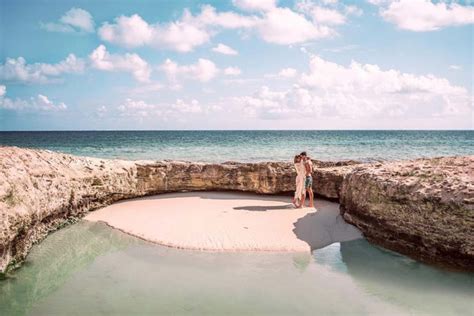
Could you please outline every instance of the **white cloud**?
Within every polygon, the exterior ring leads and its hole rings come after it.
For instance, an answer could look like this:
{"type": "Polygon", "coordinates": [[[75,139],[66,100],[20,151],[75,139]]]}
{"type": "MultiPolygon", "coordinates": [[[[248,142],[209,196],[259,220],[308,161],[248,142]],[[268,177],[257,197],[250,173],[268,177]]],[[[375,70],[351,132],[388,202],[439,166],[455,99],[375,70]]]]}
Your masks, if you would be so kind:
{"type": "Polygon", "coordinates": [[[82,59],[78,58],[73,54],[69,54],[67,58],[56,64],[37,63],[33,64],[27,64],[25,59],[23,57],[13,58],[7,58],[5,63],[0,66],[0,80],[8,82],[41,83],[45,83],[50,81],[52,77],[56,77],[66,73],[82,73],[85,68],[85,63],[82,59]]]}
{"type": "Polygon", "coordinates": [[[217,12],[215,8],[209,5],[204,5],[201,9],[201,13],[196,16],[192,16],[189,11],[185,10],[185,13],[182,20],[187,23],[189,23],[203,27],[207,26],[212,29],[218,27],[226,29],[249,29],[255,26],[258,22],[259,18],[255,16],[243,15],[232,12],[217,12]]]}
{"type": "Polygon", "coordinates": [[[353,62],[348,66],[343,66],[323,59],[317,56],[311,56],[309,70],[297,78],[297,83],[290,89],[279,91],[264,86],[253,95],[233,99],[234,104],[243,104],[243,112],[250,116],[265,119],[277,119],[297,117],[319,117],[317,116],[344,118],[380,118],[387,117],[422,118],[469,115],[472,111],[470,103],[471,97],[465,88],[453,85],[446,79],[430,75],[416,75],[393,70],[383,70],[376,65],[364,64],[353,62]]]}
{"type": "Polygon", "coordinates": [[[375,5],[382,5],[390,3],[390,2],[394,0],[365,0],[369,3],[375,5]]]}
{"type": "Polygon", "coordinates": [[[295,84],[293,87],[285,91],[274,91],[266,86],[261,87],[254,95],[241,97],[233,98],[233,103],[241,106],[243,111],[247,116],[265,119],[288,119],[298,117],[306,118],[311,117],[319,117],[321,113],[321,109],[322,103],[319,97],[311,94],[308,90],[302,88],[295,84]]]}
{"type": "Polygon", "coordinates": [[[34,102],[36,108],[46,111],[55,110],[63,110],[67,109],[67,107],[63,102],[56,104],[52,101],[46,96],[39,94],[34,102]]]}
{"type": "MultiPolygon", "coordinates": [[[[224,29],[234,29],[244,31],[248,33],[254,32],[267,42],[285,45],[306,42],[312,40],[333,36],[337,33],[332,26],[345,23],[348,15],[361,15],[361,10],[354,6],[341,5],[330,9],[315,5],[307,1],[297,5],[298,12],[286,7],[276,7],[274,1],[234,1],[241,8],[258,11],[252,15],[235,13],[231,11],[219,12],[213,7],[209,5],[203,5],[200,12],[194,16],[187,8],[178,20],[172,22],[151,24],[142,19],[139,15],[121,16],[115,19],[114,23],[105,23],[100,27],[98,32],[101,39],[105,41],[129,48],[147,45],[182,52],[189,52],[206,43],[214,36],[224,29]]],[[[218,45],[213,51],[233,54],[234,51],[218,45]]]]}
{"type": "Polygon", "coordinates": [[[326,104],[333,108],[329,110],[344,116],[352,117],[386,115],[391,116],[403,116],[414,117],[445,115],[464,113],[468,110],[468,92],[464,88],[452,85],[447,79],[436,77],[432,75],[416,75],[393,70],[383,70],[376,65],[353,62],[347,67],[324,60],[316,55],[311,57],[309,72],[300,76],[300,85],[324,96],[326,104]]]}
{"type": "MultiPolygon", "coordinates": [[[[264,81],[264,79],[260,77],[258,78],[234,78],[236,77],[229,79],[224,79],[223,82],[224,83],[227,85],[233,85],[231,86],[238,85],[253,85],[264,81]]],[[[266,77],[268,76],[263,76],[266,77]]]]}
{"type": "Polygon", "coordinates": [[[94,32],[94,22],[91,14],[87,11],[80,8],[71,8],[66,14],[60,18],[60,22],[64,24],[70,25],[80,30],[87,32],[94,32]]]}
{"type": "Polygon", "coordinates": [[[108,111],[108,108],[106,106],[102,105],[103,106],[99,106],[96,111],[96,115],[101,118],[105,117],[108,111]]]}
{"type": "Polygon", "coordinates": [[[312,1],[304,0],[296,2],[295,11],[285,7],[277,7],[265,12],[256,27],[261,37],[267,42],[285,45],[289,44],[304,43],[313,40],[335,36],[337,32],[334,28],[334,26],[345,24],[349,15],[362,15],[362,10],[355,6],[349,6],[340,4],[336,1],[321,1],[319,4],[312,1]]]}
{"type": "Polygon", "coordinates": [[[296,3],[296,10],[303,13],[308,16],[312,19],[314,24],[319,25],[333,26],[345,24],[347,23],[347,20],[350,15],[359,16],[363,14],[362,10],[358,7],[354,5],[350,5],[340,4],[336,1],[322,1],[318,4],[312,1],[307,0],[303,0],[296,3]]]}
{"type": "Polygon", "coordinates": [[[137,14],[135,14],[129,17],[125,16],[116,17],[115,24],[110,24],[106,22],[98,29],[98,34],[101,39],[108,42],[131,48],[141,46],[151,42],[153,35],[153,28],[137,14]]]}
{"type": "Polygon", "coordinates": [[[162,47],[180,52],[187,52],[191,51],[196,47],[208,42],[211,36],[210,32],[203,27],[193,22],[189,11],[185,10],[182,20],[162,25],[156,24],[154,28],[155,31],[152,43],[155,47],[162,47]]]}
{"type": "Polygon", "coordinates": [[[157,82],[151,82],[147,84],[142,84],[128,91],[133,94],[146,94],[151,92],[155,92],[163,89],[167,87],[161,83],[157,82]]]}
{"type": "Polygon", "coordinates": [[[124,55],[112,54],[109,53],[104,45],[99,45],[89,56],[90,63],[93,68],[105,71],[119,71],[128,72],[132,74],[136,80],[143,82],[148,82],[151,73],[151,69],[147,62],[138,55],[128,53],[124,55]]]}
{"type": "Polygon", "coordinates": [[[228,67],[224,69],[224,73],[225,75],[236,76],[241,74],[242,73],[240,68],[236,67],[228,67]]]}
{"type": "MultiPolygon", "coordinates": [[[[192,19],[204,25],[211,26],[217,26],[230,29],[240,29],[255,30],[262,39],[268,42],[284,45],[303,42],[319,38],[331,36],[333,33],[327,26],[317,25],[306,19],[305,16],[294,11],[289,8],[277,7],[270,7],[266,10],[261,12],[262,16],[253,16],[241,15],[231,12],[218,12],[212,7],[207,5],[202,8],[201,14],[192,19]]],[[[257,2],[252,3],[257,4],[257,2]]]]}
{"type": "Polygon", "coordinates": [[[263,11],[270,10],[276,7],[276,0],[232,0],[233,4],[237,7],[243,10],[250,11],[263,11]]]}
{"type": "Polygon", "coordinates": [[[218,67],[211,61],[207,59],[200,58],[195,64],[185,65],[180,65],[168,58],[160,67],[160,68],[166,75],[170,81],[178,81],[180,77],[206,82],[216,77],[219,71],[218,67]]]}
{"type": "Polygon", "coordinates": [[[314,6],[312,9],[311,13],[314,21],[318,23],[326,24],[331,25],[336,25],[345,24],[346,22],[346,17],[338,11],[333,9],[330,9],[318,6],[314,6]]]}
{"type": "Polygon", "coordinates": [[[181,99],[177,99],[175,103],[171,105],[171,108],[179,112],[184,113],[201,113],[203,110],[198,101],[194,99],[189,102],[186,102],[181,99]]]}
{"type": "Polygon", "coordinates": [[[275,73],[271,73],[267,74],[264,75],[264,78],[273,79],[289,79],[294,78],[297,74],[297,70],[293,68],[289,67],[285,68],[282,68],[279,72],[275,73]]]}
{"type": "Polygon", "coordinates": [[[308,73],[304,73],[300,79],[300,83],[306,86],[345,92],[367,92],[395,94],[414,93],[418,92],[423,93],[455,94],[465,92],[464,88],[451,85],[447,79],[439,78],[432,75],[420,76],[406,73],[402,73],[396,70],[382,70],[378,65],[365,64],[361,64],[354,61],[347,67],[331,62],[325,60],[318,56],[312,56],[310,62],[310,68],[308,73]]]}
{"type": "Polygon", "coordinates": [[[89,67],[105,71],[119,71],[128,72],[132,74],[136,80],[143,82],[149,81],[151,69],[147,62],[137,55],[128,53],[124,55],[110,54],[104,45],[99,45],[89,56],[88,62],[71,54],[65,59],[56,64],[37,63],[31,64],[27,64],[26,60],[22,57],[14,58],[7,58],[4,64],[0,64],[0,80],[7,82],[36,83],[45,83],[57,81],[62,74],[73,73],[83,73],[85,69],[89,67]]]}
{"type": "Polygon", "coordinates": [[[45,30],[51,32],[70,33],[75,32],[74,28],[68,25],[57,23],[50,22],[46,23],[44,23],[40,22],[40,27],[45,30]]]}
{"type": "Polygon", "coordinates": [[[142,119],[151,116],[158,116],[162,114],[162,112],[159,107],[153,104],[149,104],[144,101],[140,100],[134,100],[129,98],[122,104],[117,107],[120,116],[130,117],[134,117],[142,119]]]}
{"type": "Polygon", "coordinates": [[[338,0],[322,0],[320,1],[322,4],[329,5],[334,5],[338,3],[338,0]]]}
{"type": "Polygon", "coordinates": [[[357,7],[354,5],[349,5],[344,7],[344,11],[346,14],[347,15],[361,16],[364,12],[361,8],[357,7]]]}
{"type": "Polygon", "coordinates": [[[152,103],[141,100],[135,100],[130,98],[116,108],[119,116],[126,117],[133,117],[141,121],[148,118],[149,119],[174,120],[173,121],[186,119],[187,118],[192,118],[196,115],[205,114],[222,110],[222,108],[216,105],[201,105],[197,99],[186,100],[178,98],[174,102],[168,103],[159,103],[161,104],[152,103]]]}
{"type": "Polygon", "coordinates": [[[348,15],[361,16],[363,13],[362,9],[354,5],[348,5],[344,7],[344,11],[346,15],[348,15]]]}
{"type": "Polygon", "coordinates": [[[216,47],[212,48],[212,51],[227,55],[238,55],[238,52],[232,48],[228,46],[221,43],[219,43],[216,47]]]}
{"type": "Polygon", "coordinates": [[[48,98],[47,96],[40,94],[27,100],[16,98],[18,99],[11,99],[6,97],[6,85],[0,85],[0,108],[10,110],[21,111],[25,110],[36,111],[60,111],[68,109],[65,103],[55,103],[48,98]]]}
{"type": "Polygon", "coordinates": [[[304,15],[297,13],[288,8],[277,8],[266,13],[264,19],[260,21],[257,27],[259,33],[264,40],[268,42],[285,45],[305,42],[320,38],[328,37],[334,34],[334,31],[330,28],[324,25],[315,25],[304,17],[304,15]]]}
{"type": "Polygon", "coordinates": [[[470,6],[464,6],[454,2],[447,3],[442,1],[434,3],[430,0],[399,0],[397,1],[372,1],[373,4],[381,6],[380,15],[387,21],[397,25],[398,28],[408,30],[420,32],[438,30],[446,27],[474,24],[474,7],[470,6]]]}
{"type": "Polygon", "coordinates": [[[449,69],[454,70],[460,70],[463,68],[459,65],[451,65],[450,64],[449,69]]]}
{"type": "Polygon", "coordinates": [[[55,32],[85,32],[89,33],[94,31],[94,20],[89,12],[80,8],[72,8],[63,15],[58,22],[41,23],[40,26],[44,29],[48,31],[55,32]]]}
{"type": "Polygon", "coordinates": [[[139,15],[135,14],[129,17],[123,16],[116,18],[114,24],[105,23],[100,27],[98,33],[100,38],[105,41],[130,48],[146,45],[151,45],[160,48],[165,48],[181,52],[187,52],[192,51],[195,47],[203,44],[209,41],[210,35],[206,29],[196,24],[190,23],[186,20],[190,19],[190,13],[186,10],[182,20],[174,22],[162,24],[158,23],[154,24],[150,24],[143,20],[139,15]]]}
{"type": "Polygon", "coordinates": [[[290,68],[287,68],[281,69],[279,73],[278,72],[278,76],[286,78],[290,78],[295,77],[297,73],[296,69],[292,68],[288,67],[290,68]]]}
{"type": "Polygon", "coordinates": [[[196,47],[201,45],[209,41],[210,35],[205,31],[194,26],[183,23],[176,23],[168,26],[160,30],[161,35],[156,37],[155,38],[155,43],[157,47],[162,47],[178,51],[179,52],[187,52],[191,51],[196,47]]]}

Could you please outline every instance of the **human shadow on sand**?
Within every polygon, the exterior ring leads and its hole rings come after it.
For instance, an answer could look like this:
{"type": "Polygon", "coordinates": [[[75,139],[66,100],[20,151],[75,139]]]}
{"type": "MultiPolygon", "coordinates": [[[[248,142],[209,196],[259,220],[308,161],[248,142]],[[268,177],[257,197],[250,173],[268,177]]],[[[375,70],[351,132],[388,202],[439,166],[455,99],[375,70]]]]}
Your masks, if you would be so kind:
{"type": "Polygon", "coordinates": [[[353,240],[362,238],[362,234],[356,227],[345,222],[339,212],[339,204],[326,201],[321,201],[316,205],[317,210],[300,218],[295,222],[293,231],[297,237],[299,239],[305,242],[309,245],[311,250],[322,248],[333,243],[353,240]]]}

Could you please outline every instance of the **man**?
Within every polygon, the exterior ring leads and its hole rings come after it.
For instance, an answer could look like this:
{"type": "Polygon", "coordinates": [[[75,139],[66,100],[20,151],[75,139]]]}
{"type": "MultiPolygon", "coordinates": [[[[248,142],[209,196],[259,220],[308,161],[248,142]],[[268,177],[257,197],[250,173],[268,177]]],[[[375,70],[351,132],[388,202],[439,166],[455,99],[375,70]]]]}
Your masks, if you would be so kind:
{"type": "Polygon", "coordinates": [[[301,205],[304,206],[305,203],[306,193],[308,193],[309,199],[309,207],[314,207],[314,195],[312,190],[312,186],[313,178],[312,180],[313,165],[311,160],[310,157],[308,157],[306,152],[302,152],[300,155],[303,159],[306,172],[305,183],[304,182],[305,191],[307,191],[303,194],[302,199],[301,205]]]}

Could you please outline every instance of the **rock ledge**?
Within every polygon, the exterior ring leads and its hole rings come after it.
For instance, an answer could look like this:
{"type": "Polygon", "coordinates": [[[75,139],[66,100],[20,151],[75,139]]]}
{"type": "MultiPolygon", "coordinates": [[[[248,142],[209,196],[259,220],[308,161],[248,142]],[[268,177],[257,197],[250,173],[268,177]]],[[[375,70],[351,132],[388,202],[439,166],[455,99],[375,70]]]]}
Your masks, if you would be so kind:
{"type": "MultiPolygon", "coordinates": [[[[78,219],[88,212],[123,199],[168,192],[221,190],[254,192],[261,194],[288,194],[294,190],[294,171],[291,163],[272,162],[211,164],[170,161],[130,161],[80,157],[49,151],[0,146],[0,273],[23,262],[32,245],[40,241],[50,232],[78,219]]],[[[430,263],[440,264],[454,268],[474,271],[474,190],[473,183],[474,156],[463,157],[439,158],[390,163],[362,164],[353,161],[337,162],[314,161],[314,192],[324,198],[340,201],[345,220],[357,226],[371,242],[430,263]]]]}

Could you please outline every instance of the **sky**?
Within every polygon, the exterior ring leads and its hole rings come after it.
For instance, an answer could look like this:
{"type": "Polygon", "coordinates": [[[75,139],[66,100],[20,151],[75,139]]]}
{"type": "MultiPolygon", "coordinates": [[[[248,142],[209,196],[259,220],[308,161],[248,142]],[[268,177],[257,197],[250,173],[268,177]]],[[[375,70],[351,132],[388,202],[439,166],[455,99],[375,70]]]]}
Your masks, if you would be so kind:
{"type": "Polygon", "coordinates": [[[473,84],[473,42],[474,5],[471,1],[392,0],[279,0],[178,1],[126,0],[83,1],[57,0],[0,0],[0,130],[82,130],[307,129],[474,129],[473,84]]]}

